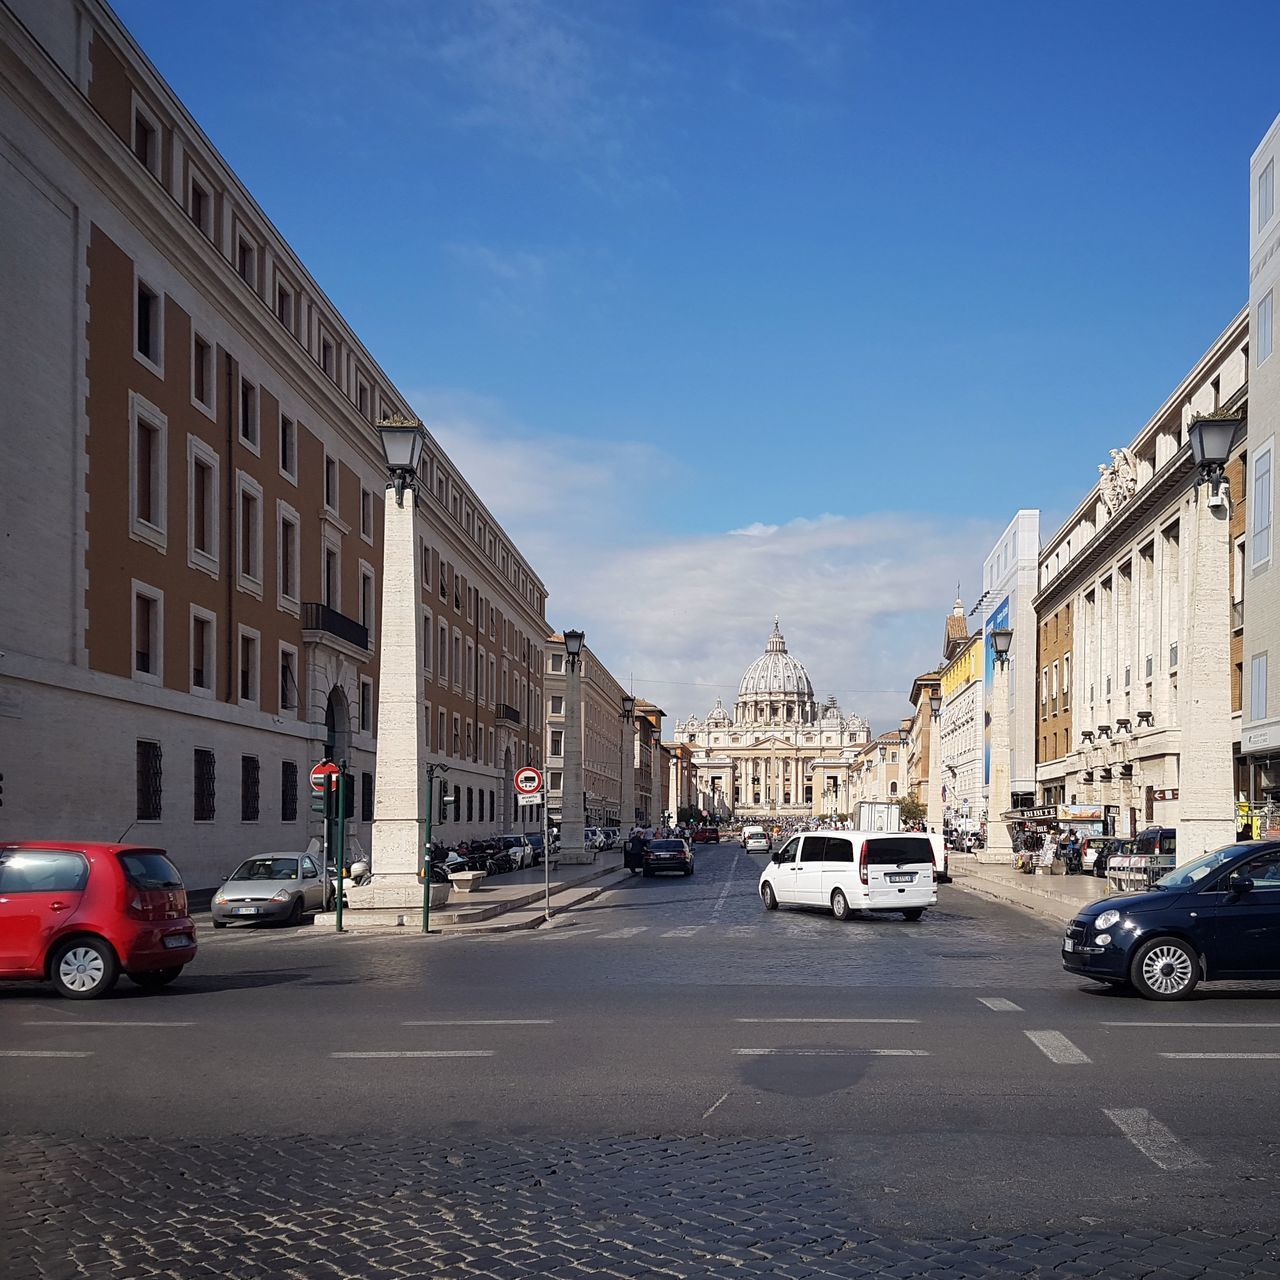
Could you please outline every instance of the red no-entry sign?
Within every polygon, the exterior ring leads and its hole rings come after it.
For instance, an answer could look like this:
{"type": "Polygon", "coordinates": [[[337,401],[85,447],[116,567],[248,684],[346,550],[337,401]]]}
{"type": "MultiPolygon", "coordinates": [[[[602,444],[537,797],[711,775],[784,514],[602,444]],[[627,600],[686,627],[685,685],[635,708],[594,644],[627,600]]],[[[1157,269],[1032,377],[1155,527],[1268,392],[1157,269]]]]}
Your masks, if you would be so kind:
{"type": "Polygon", "coordinates": [[[331,787],[336,784],[331,780],[339,773],[339,766],[331,761],[324,761],[315,765],[310,772],[310,781],[313,791],[318,794],[323,793],[327,785],[331,787]]]}
{"type": "Polygon", "coordinates": [[[535,795],[542,790],[543,780],[540,771],[535,768],[527,766],[517,770],[514,779],[515,790],[522,795],[535,795]]]}

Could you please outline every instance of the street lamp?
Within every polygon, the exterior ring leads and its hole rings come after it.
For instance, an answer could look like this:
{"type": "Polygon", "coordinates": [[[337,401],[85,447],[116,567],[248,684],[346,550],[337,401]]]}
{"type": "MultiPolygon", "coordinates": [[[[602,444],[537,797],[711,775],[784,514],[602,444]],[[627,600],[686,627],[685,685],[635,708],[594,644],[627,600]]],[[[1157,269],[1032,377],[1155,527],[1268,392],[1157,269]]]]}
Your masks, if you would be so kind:
{"type": "Polygon", "coordinates": [[[994,653],[1000,665],[1007,663],[1009,653],[1013,636],[1012,630],[1007,628],[994,629],[989,633],[994,653]]]}
{"type": "Polygon", "coordinates": [[[403,506],[403,494],[406,486],[413,489],[420,463],[425,441],[425,434],[420,420],[397,416],[385,416],[377,425],[385,461],[395,491],[397,506],[403,506]]]}
{"type": "Polygon", "coordinates": [[[634,724],[636,699],[633,694],[627,693],[622,696],[620,716],[622,727],[620,738],[620,823],[622,836],[628,835],[635,822],[635,807],[634,724]]]}
{"type": "Polygon", "coordinates": [[[1188,425],[1188,437],[1193,459],[1199,470],[1199,481],[1210,483],[1212,495],[1217,495],[1224,477],[1225,465],[1229,457],[1235,435],[1243,420],[1238,415],[1233,414],[1228,417],[1202,416],[1195,419],[1188,425]]]}
{"type": "Polygon", "coordinates": [[[577,670],[586,634],[580,630],[570,630],[563,632],[566,654],[566,664],[569,670],[577,670]]]}
{"type": "Polygon", "coordinates": [[[929,702],[932,718],[935,721],[939,719],[942,705],[942,698],[939,691],[935,691],[929,695],[929,702]]]}

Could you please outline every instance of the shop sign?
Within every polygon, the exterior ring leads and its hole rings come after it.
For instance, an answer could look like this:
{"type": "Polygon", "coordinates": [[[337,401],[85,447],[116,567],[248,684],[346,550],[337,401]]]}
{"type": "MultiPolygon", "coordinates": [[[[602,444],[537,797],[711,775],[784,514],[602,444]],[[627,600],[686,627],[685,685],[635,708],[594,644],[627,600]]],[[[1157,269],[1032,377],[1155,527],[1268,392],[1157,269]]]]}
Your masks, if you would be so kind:
{"type": "Polygon", "coordinates": [[[1153,799],[1157,801],[1174,801],[1179,799],[1179,788],[1173,788],[1171,789],[1156,789],[1153,793],[1153,799]]]}

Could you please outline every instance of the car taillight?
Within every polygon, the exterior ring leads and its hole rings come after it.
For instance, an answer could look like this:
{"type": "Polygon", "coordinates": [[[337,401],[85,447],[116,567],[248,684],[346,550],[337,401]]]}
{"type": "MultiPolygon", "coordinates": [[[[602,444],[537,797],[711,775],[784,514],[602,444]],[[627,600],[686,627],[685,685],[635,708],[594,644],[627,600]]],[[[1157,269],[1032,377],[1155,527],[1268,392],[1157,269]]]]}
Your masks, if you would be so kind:
{"type": "Polygon", "coordinates": [[[864,840],[861,845],[859,857],[859,877],[862,884],[867,886],[868,882],[868,841],[864,840]]]}

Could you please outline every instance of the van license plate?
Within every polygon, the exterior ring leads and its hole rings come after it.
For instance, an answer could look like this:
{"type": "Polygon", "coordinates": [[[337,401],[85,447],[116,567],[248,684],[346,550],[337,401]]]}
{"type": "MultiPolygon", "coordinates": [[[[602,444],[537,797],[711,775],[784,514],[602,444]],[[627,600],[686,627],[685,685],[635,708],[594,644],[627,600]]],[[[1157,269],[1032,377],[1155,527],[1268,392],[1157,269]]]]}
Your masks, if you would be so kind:
{"type": "Polygon", "coordinates": [[[904,874],[889,874],[885,877],[889,883],[910,883],[914,881],[915,877],[914,873],[908,873],[904,874]]]}

